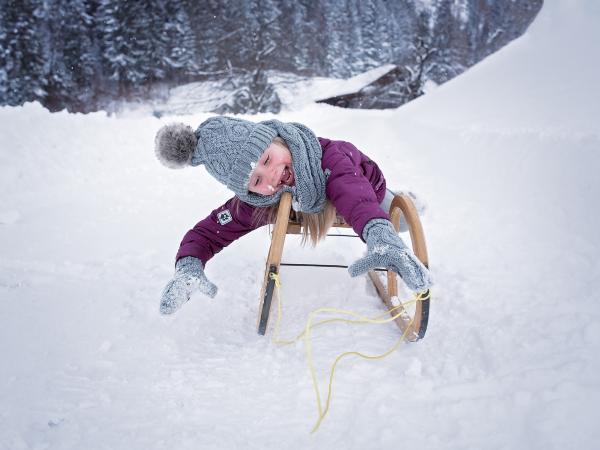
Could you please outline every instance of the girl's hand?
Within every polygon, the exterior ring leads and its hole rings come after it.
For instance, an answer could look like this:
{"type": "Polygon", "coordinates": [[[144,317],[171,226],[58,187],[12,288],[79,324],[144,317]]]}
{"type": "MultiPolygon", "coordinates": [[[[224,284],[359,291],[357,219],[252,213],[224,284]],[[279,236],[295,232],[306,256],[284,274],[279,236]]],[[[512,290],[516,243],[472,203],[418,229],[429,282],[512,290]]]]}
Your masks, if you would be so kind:
{"type": "Polygon", "coordinates": [[[403,279],[408,288],[416,292],[423,292],[433,284],[429,271],[405,244],[397,234],[390,221],[383,219],[373,219],[368,222],[363,231],[363,237],[367,244],[367,255],[353,263],[348,269],[352,278],[378,267],[385,267],[394,271],[403,279]]]}
{"type": "Polygon", "coordinates": [[[191,294],[197,290],[212,298],[216,295],[218,288],[205,277],[202,262],[197,258],[189,256],[177,260],[175,274],[172,280],[167,284],[162,293],[160,307],[160,314],[171,314],[178,310],[183,304],[189,301],[191,294]]]}

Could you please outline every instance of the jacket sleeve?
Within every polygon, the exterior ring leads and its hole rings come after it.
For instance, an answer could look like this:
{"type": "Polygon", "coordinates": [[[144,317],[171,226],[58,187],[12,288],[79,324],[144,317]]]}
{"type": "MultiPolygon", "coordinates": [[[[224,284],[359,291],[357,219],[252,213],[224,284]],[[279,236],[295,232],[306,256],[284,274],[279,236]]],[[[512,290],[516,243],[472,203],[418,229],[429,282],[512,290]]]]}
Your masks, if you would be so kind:
{"type": "Polygon", "coordinates": [[[350,143],[342,141],[337,141],[338,149],[329,153],[327,158],[323,160],[323,170],[329,169],[330,173],[327,180],[326,191],[328,199],[333,203],[337,211],[361,238],[364,227],[371,219],[380,218],[389,220],[389,215],[381,209],[374,188],[361,171],[359,158],[360,152],[350,143]],[[351,159],[354,155],[358,160],[351,159]]]}
{"type": "Polygon", "coordinates": [[[257,220],[253,213],[256,208],[234,197],[220,207],[212,211],[209,216],[199,222],[190,230],[184,236],[176,256],[176,261],[185,256],[193,256],[201,260],[204,266],[215,254],[240,237],[268,223],[266,214],[257,220]]]}

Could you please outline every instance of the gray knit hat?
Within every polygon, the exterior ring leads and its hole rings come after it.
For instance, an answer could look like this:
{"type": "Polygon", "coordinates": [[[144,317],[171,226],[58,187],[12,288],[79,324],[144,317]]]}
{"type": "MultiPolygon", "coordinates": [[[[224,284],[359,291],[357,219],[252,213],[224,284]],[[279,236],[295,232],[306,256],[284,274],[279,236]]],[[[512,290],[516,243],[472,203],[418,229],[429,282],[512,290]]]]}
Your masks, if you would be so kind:
{"type": "Polygon", "coordinates": [[[247,195],[250,175],[261,155],[272,142],[278,131],[261,124],[230,117],[218,116],[209,119],[202,123],[196,131],[198,143],[190,162],[191,166],[204,165],[210,174],[240,197],[247,195]]]}
{"type": "Polygon", "coordinates": [[[215,178],[230,189],[243,201],[257,207],[266,207],[278,202],[282,192],[291,192],[293,196],[293,206],[295,210],[314,213],[322,210],[326,200],[325,187],[325,177],[321,168],[322,151],[318,140],[312,131],[303,125],[295,123],[284,123],[274,120],[257,123],[230,117],[216,116],[204,121],[194,133],[191,128],[181,124],[165,125],[157,134],[155,142],[155,152],[159,160],[168,167],[176,167],[204,165],[207,171],[215,178]],[[267,196],[249,192],[248,187],[251,173],[262,154],[278,134],[288,144],[292,157],[292,163],[296,179],[296,186],[285,186],[277,193],[267,196]]]}

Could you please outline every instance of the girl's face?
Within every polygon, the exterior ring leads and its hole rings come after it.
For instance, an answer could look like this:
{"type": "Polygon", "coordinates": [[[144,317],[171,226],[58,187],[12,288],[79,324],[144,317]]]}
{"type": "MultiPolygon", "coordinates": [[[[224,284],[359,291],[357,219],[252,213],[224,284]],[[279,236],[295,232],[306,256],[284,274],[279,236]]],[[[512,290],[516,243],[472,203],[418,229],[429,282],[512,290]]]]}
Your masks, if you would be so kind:
{"type": "Polygon", "coordinates": [[[266,149],[261,156],[252,172],[251,172],[248,191],[264,195],[271,195],[279,191],[284,185],[293,186],[295,181],[292,165],[292,158],[289,149],[278,143],[272,142],[266,149]]]}

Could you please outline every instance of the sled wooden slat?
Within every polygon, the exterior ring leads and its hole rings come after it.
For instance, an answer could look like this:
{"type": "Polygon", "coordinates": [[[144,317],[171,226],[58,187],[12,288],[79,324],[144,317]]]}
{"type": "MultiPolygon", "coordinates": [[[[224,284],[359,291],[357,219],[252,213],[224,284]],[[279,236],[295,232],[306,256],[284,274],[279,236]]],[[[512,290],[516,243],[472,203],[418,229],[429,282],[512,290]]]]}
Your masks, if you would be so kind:
{"type": "MultiPolygon", "coordinates": [[[[301,234],[301,225],[291,207],[291,194],[285,192],[281,197],[276,221],[273,229],[271,245],[267,259],[264,279],[261,291],[259,310],[258,329],[259,334],[265,334],[270,314],[273,292],[273,281],[270,273],[278,273],[286,234],[301,234]]],[[[427,268],[429,264],[424,232],[415,205],[409,196],[400,194],[393,198],[389,211],[390,219],[398,232],[400,219],[403,215],[408,226],[413,252],[427,268]]],[[[418,302],[408,310],[403,308],[397,308],[389,312],[394,315],[401,314],[394,320],[402,332],[406,332],[407,341],[415,341],[423,338],[427,328],[429,312],[429,298],[418,302]]],[[[391,270],[387,270],[386,284],[375,271],[369,271],[368,277],[375,287],[378,295],[389,310],[393,309],[397,303],[398,293],[398,275],[391,270]]],[[[340,228],[351,228],[339,215],[332,226],[340,228]]]]}
{"type": "MultiPolygon", "coordinates": [[[[287,234],[301,234],[302,230],[302,226],[301,223],[297,217],[295,212],[292,210],[288,221],[287,234]]],[[[342,217],[338,215],[335,220],[332,226],[336,228],[351,228],[351,226],[346,223],[342,217]]]]}

